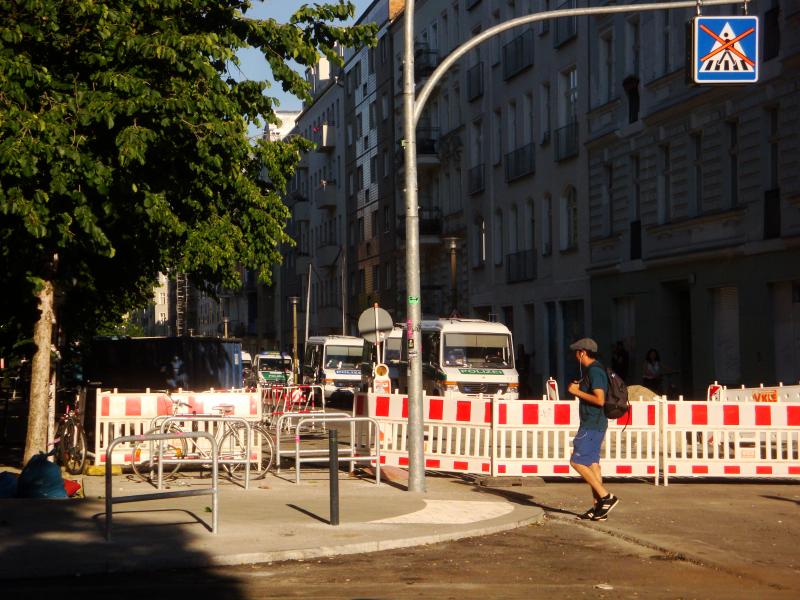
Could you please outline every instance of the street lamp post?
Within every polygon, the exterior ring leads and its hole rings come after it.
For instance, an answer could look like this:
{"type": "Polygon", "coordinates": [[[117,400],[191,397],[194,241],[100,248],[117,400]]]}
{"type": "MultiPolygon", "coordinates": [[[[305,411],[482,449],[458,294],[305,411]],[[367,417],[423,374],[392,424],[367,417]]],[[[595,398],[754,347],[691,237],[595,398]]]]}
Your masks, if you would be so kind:
{"type": "Polygon", "coordinates": [[[457,305],[458,304],[457,293],[457,257],[458,243],[461,239],[457,237],[446,237],[442,240],[449,252],[450,258],[450,284],[451,298],[450,317],[455,317],[459,316],[457,305]]]}
{"type": "Polygon", "coordinates": [[[295,377],[295,381],[299,381],[298,370],[298,343],[297,310],[297,305],[299,300],[299,296],[290,296],[289,301],[292,307],[292,320],[293,324],[292,345],[292,354],[293,358],[292,369],[295,377]]]}

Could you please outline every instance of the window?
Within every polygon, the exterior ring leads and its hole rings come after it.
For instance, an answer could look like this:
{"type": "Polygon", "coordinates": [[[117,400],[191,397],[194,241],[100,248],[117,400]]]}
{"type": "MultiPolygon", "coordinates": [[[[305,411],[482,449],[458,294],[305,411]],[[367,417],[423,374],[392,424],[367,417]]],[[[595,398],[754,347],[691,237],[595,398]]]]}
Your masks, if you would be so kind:
{"type": "Polygon", "coordinates": [[[497,210],[494,214],[494,220],[493,243],[494,265],[498,266],[503,264],[503,211],[497,210]]]}
{"type": "Polygon", "coordinates": [[[369,74],[375,74],[375,47],[368,47],[368,70],[369,74]]]}
{"type": "Polygon", "coordinates": [[[377,164],[377,155],[375,155],[370,158],[370,179],[371,183],[377,183],[377,173],[378,169],[377,164]]]}
{"type": "Polygon", "coordinates": [[[691,172],[691,180],[692,192],[690,197],[689,212],[689,216],[696,216],[703,206],[703,182],[702,159],[702,132],[695,132],[690,135],[690,157],[692,165],[691,172]]]}
{"type": "Polygon", "coordinates": [[[366,291],[365,270],[361,268],[358,272],[358,292],[363,293],[366,291]]]}
{"type": "Polygon", "coordinates": [[[369,104],[369,128],[374,130],[376,123],[376,102],[374,101],[369,104]]]}
{"type": "Polygon", "coordinates": [[[390,207],[385,206],[383,210],[384,216],[384,232],[388,233],[391,227],[390,212],[390,207]]]}
{"type": "Polygon", "coordinates": [[[598,83],[599,87],[599,98],[602,103],[609,102],[614,96],[614,84],[613,53],[614,49],[613,42],[613,32],[609,30],[601,35],[599,42],[600,44],[599,61],[600,75],[598,83]]]}
{"type": "Polygon", "coordinates": [[[640,31],[639,16],[634,16],[626,21],[626,76],[632,76],[638,79],[640,78],[640,31]]]}
{"type": "Polygon", "coordinates": [[[727,123],[728,137],[728,151],[729,199],[729,207],[736,207],[739,202],[739,184],[738,155],[738,121],[730,121],[727,123]]]}
{"type": "Polygon", "coordinates": [[[578,91],[577,68],[574,66],[561,73],[560,81],[562,96],[562,102],[560,108],[560,125],[562,126],[577,122],[578,106],[578,91]]]}
{"type": "Polygon", "coordinates": [[[383,175],[385,179],[389,176],[390,169],[390,165],[389,152],[384,150],[383,155],[383,175]]]}
{"type": "Polygon", "coordinates": [[[661,31],[662,75],[670,72],[671,68],[671,47],[670,14],[669,10],[664,10],[661,14],[661,31]]]}
{"type": "Polygon", "coordinates": [[[377,238],[379,234],[379,214],[378,210],[373,210],[371,218],[371,228],[372,238],[377,238]]]}
{"type": "Polygon", "coordinates": [[[550,87],[548,83],[545,83],[540,86],[540,100],[539,104],[540,108],[540,125],[542,132],[541,144],[549,141],[551,128],[550,117],[550,87]]]}
{"type": "Polygon", "coordinates": [[[561,232],[561,251],[571,250],[577,248],[578,242],[578,215],[577,194],[574,187],[569,186],[562,197],[561,232]]]}
{"type": "Polygon", "coordinates": [[[382,120],[385,121],[388,119],[389,113],[389,103],[388,94],[384,93],[381,98],[381,112],[382,120]]]}
{"type": "Polygon", "coordinates": [[[661,225],[667,222],[672,218],[671,209],[671,155],[669,143],[659,146],[659,158],[660,166],[658,180],[658,221],[661,225]]]}
{"type": "Polygon", "coordinates": [[[365,240],[365,228],[364,217],[359,217],[358,220],[358,241],[361,242],[365,240]]]}
{"type": "Polygon", "coordinates": [[[507,138],[507,152],[511,152],[516,149],[517,145],[518,120],[517,109],[517,105],[515,99],[508,102],[507,117],[507,126],[506,130],[507,138]]]}
{"type": "Polygon", "coordinates": [[[473,237],[474,242],[473,257],[473,266],[478,267],[484,265],[486,261],[486,229],[485,220],[479,216],[474,225],[475,230],[475,234],[473,237]]]}
{"type": "Polygon", "coordinates": [[[524,125],[522,133],[522,142],[525,146],[534,142],[534,108],[533,93],[529,92],[524,95],[523,100],[523,111],[524,125]]]}
{"type": "Polygon", "coordinates": [[[373,265],[372,272],[372,287],[373,291],[378,291],[380,288],[380,266],[376,264],[377,265],[373,265]]]}
{"type": "Polygon", "coordinates": [[[472,148],[471,152],[472,158],[472,164],[474,167],[483,163],[483,154],[482,123],[479,119],[473,123],[471,129],[472,133],[471,139],[472,143],[472,148]]]}
{"type": "Polygon", "coordinates": [[[355,185],[356,184],[355,192],[360,191],[364,188],[364,181],[363,166],[357,166],[355,185]]]}
{"type": "Polygon", "coordinates": [[[545,256],[550,255],[552,251],[552,199],[550,195],[545,195],[542,205],[543,218],[542,219],[542,255],[545,256]]]}
{"type": "Polygon", "coordinates": [[[502,153],[502,142],[501,138],[502,122],[502,117],[500,108],[493,111],[493,117],[491,130],[492,142],[492,161],[495,165],[501,163],[502,153]]]}
{"type": "Polygon", "coordinates": [[[604,197],[606,208],[607,223],[606,224],[606,234],[609,236],[613,235],[614,231],[614,223],[615,215],[613,183],[614,177],[614,171],[613,164],[605,164],[604,170],[605,176],[604,197]]]}
{"type": "Polygon", "coordinates": [[[357,113],[355,120],[355,138],[358,139],[363,136],[363,113],[357,113]]]}
{"type": "Polygon", "coordinates": [[[507,236],[508,240],[508,253],[514,253],[519,249],[518,230],[519,224],[519,218],[517,206],[512,206],[509,211],[508,220],[507,236]]]}

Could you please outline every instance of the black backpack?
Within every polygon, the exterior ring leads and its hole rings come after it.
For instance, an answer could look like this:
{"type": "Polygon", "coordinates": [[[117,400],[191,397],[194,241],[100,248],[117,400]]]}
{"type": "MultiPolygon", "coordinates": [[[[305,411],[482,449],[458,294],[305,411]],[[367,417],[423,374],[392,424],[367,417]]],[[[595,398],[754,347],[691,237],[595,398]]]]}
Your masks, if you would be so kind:
{"type": "Polygon", "coordinates": [[[627,414],[630,409],[627,386],[623,379],[610,368],[597,366],[604,369],[609,380],[608,390],[603,408],[605,416],[610,419],[617,419],[627,414]]]}

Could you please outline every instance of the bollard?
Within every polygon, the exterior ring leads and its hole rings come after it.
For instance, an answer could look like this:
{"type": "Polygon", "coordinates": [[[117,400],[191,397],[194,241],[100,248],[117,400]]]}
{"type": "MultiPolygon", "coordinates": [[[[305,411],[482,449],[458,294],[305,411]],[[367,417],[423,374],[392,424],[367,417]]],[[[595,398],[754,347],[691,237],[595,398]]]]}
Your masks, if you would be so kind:
{"type": "Polygon", "coordinates": [[[338,453],[338,438],[336,429],[329,429],[329,473],[330,487],[329,491],[330,499],[330,525],[339,526],[339,500],[338,477],[339,468],[338,453]]]}

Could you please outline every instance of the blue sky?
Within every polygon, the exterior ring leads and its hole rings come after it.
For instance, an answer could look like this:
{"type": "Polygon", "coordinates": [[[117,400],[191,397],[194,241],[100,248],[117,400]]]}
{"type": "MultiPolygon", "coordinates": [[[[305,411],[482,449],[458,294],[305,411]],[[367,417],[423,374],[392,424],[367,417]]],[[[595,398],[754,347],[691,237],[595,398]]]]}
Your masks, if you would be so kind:
{"type": "MultiPolygon", "coordinates": [[[[252,8],[245,14],[251,18],[272,18],[279,22],[287,22],[295,10],[303,4],[325,3],[321,0],[313,1],[303,0],[252,0],[252,8]]],[[[233,77],[237,79],[265,80],[272,81],[272,77],[268,66],[261,53],[256,50],[243,50],[238,53],[241,63],[239,72],[235,69],[231,70],[233,77]]],[[[279,110],[300,110],[301,102],[295,97],[283,91],[279,85],[275,85],[268,90],[267,94],[278,99],[280,103],[279,110]]],[[[350,0],[356,7],[356,19],[370,5],[372,0],[350,0]]]]}

